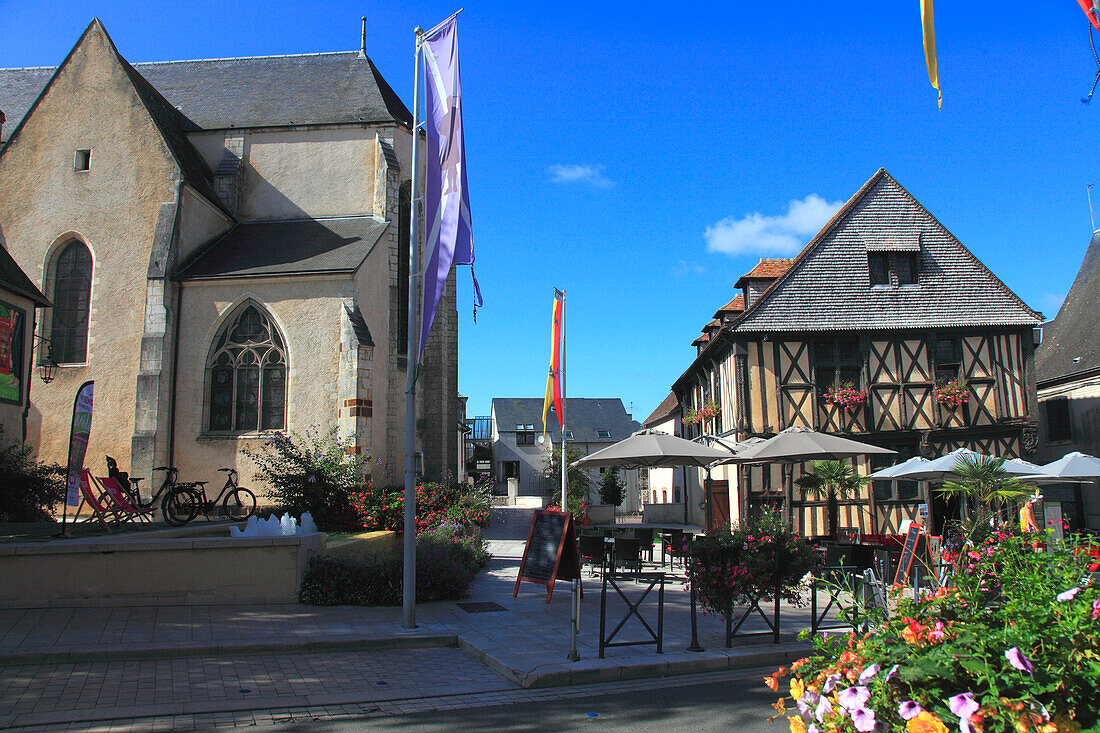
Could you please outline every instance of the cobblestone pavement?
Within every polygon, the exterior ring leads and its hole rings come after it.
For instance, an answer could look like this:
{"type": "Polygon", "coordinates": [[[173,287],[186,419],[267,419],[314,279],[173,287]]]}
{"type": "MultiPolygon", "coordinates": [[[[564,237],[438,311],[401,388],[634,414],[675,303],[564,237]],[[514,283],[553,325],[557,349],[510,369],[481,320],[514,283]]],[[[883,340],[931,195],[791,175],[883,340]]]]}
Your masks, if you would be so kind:
{"type": "Polygon", "coordinates": [[[379,701],[510,691],[520,689],[456,648],[434,648],[353,652],[249,655],[234,657],[199,657],[74,664],[23,665],[0,667],[0,726],[64,722],[84,730],[95,721],[134,716],[196,714],[205,721],[237,719],[239,710],[344,705],[354,700],[358,710],[373,709],[379,701]]]}
{"type": "Polygon", "coordinates": [[[277,708],[120,719],[101,722],[73,722],[55,725],[35,726],[13,729],[30,733],[146,733],[156,731],[185,731],[284,725],[293,723],[318,725],[330,721],[363,720],[365,728],[373,720],[407,714],[581,698],[641,691],[658,691],[668,688],[699,684],[759,678],[774,671],[771,667],[757,668],[672,678],[650,679],[539,689],[513,689],[455,695],[438,695],[419,698],[381,700],[369,702],[277,708]]]}

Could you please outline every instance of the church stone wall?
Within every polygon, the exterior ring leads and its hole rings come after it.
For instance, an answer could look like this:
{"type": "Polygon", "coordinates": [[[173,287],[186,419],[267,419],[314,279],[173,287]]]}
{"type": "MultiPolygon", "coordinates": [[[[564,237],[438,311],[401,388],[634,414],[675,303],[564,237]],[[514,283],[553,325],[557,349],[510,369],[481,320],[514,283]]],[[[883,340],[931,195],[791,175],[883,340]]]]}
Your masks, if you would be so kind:
{"type": "MultiPolygon", "coordinates": [[[[75,236],[87,244],[94,258],[87,364],[61,366],[53,383],[35,385],[28,422],[27,445],[37,446],[40,460],[66,462],[69,426],[75,392],[85,380],[95,380],[95,404],[87,465],[102,470],[105,452],[128,464],[135,417],[135,393],[145,313],[146,270],[161,204],[176,200],[177,166],[137,96],[99,24],[90,29],[0,160],[0,226],[10,254],[48,297],[52,295],[47,268],[58,249],[75,236]],[[91,150],[90,170],[78,172],[73,169],[76,150],[91,150]]],[[[40,332],[49,337],[50,309],[40,312],[40,332]]]]}
{"type": "Polygon", "coordinates": [[[254,479],[255,467],[239,450],[262,451],[265,435],[235,436],[211,435],[206,429],[206,361],[214,339],[226,316],[248,297],[262,305],[280,328],[287,351],[287,430],[300,433],[310,430],[326,430],[337,425],[343,312],[345,301],[353,295],[350,276],[300,277],[213,281],[188,281],[183,283],[182,310],[185,314],[180,330],[174,450],[173,460],[180,471],[180,479],[225,482],[217,468],[234,467],[240,471],[242,485],[261,490],[267,488],[254,479]]]}

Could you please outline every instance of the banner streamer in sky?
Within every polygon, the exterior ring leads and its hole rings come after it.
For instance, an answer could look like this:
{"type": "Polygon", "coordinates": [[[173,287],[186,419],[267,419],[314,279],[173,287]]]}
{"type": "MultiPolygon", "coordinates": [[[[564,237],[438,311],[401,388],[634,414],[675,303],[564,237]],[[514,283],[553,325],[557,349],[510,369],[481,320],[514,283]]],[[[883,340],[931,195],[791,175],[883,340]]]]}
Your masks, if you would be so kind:
{"type": "Polygon", "coordinates": [[[425,201],[426,247],[430,254],[423,280],[423,304],[417,364],[419,364],[452,264],[471,266],[475,296],[475,310],[482,305],[480,290],[473,273],[474,253],[465,161],[456,15],[424,34],[423,45],[426,112],[425,127],[427,147],[425,201]]]}
{"type": "Polygon", "coordinates": [[[930,83],[938,91],[938,107],[942,110],[942,92],[939,85],[938,70],[933,13],[933,0],[920,0],[924,49],[926,58],[926,62],[930,83]]]}
{"type": "Polygon", "coordinates": [[[561,391],[561,328],[564,312],[564,293],[555,289],[552,325],[552,348],[550,365],[542,413],[543,433],[547,433],[546,419],[548,409],[552,400],[555,407],[560,430],[564,431],[561,391]]]}

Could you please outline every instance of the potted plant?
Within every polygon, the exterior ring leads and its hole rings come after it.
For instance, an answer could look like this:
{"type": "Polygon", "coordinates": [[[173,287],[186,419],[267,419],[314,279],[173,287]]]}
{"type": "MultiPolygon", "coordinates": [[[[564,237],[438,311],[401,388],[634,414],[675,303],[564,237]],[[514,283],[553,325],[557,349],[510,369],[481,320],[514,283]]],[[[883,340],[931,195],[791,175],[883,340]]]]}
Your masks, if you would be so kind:
{"type": "Polygon", "coordinates": [[[963,405],[968,403],[970,390],[966,381],[962,379],[956,379],[943,382],[939,382],[934,389],[934,398],[937,403],[949,409],[955,409],[963,405]]]}
{"type": "Polygon", "coordinates": [[[845,382],[828,389],[824,394],[824,400],[826,404],[835,405],[850,413],[860,408],[866,404],[867,398],[866,392],[858,388],[851,382],[845,382]]]}
{"type": "Polygon", "coordinates": [[[712,402],[708,402],[697,408],[691,408],[686,411],[683,420],[684,424],[696,424],[701,422],[705,419],[714,419],[720,412],[718,405],[712,402]]]}

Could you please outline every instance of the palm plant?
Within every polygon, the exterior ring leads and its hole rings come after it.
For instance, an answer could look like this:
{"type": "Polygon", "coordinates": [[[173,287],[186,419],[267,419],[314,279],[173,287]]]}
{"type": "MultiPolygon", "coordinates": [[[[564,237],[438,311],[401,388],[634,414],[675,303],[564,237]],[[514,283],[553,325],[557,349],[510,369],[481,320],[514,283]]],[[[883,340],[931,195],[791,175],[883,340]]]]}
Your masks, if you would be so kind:
{"type": "Polygon", "coordinates": [[[1027,495],[1031,490],[1003,469],[1005,459],[979,455],[965,455],[960,457],[952,468],[952,472],[960,478],[945,483],[940,490],[946,497],[959,496],[964,499],[964,506],[971,505],[974,511],[965,513],[960,525],[962,536],[971,542],[980,542],[990,532],[990,522],[995,519],[1003,503],[1027,495]]]}
{"type": "Polygon", "coordinates": [[[796,482],[803,492],[818,498],[825,494],[828,502],[827,512],[828,530],[830,536],[835,537],[837,533],[837,498],[858,495],[871,479],[856,474],[854,466],[842,460],[820,460],[814,462],[809,472],[799,477],[796,482]]]}

